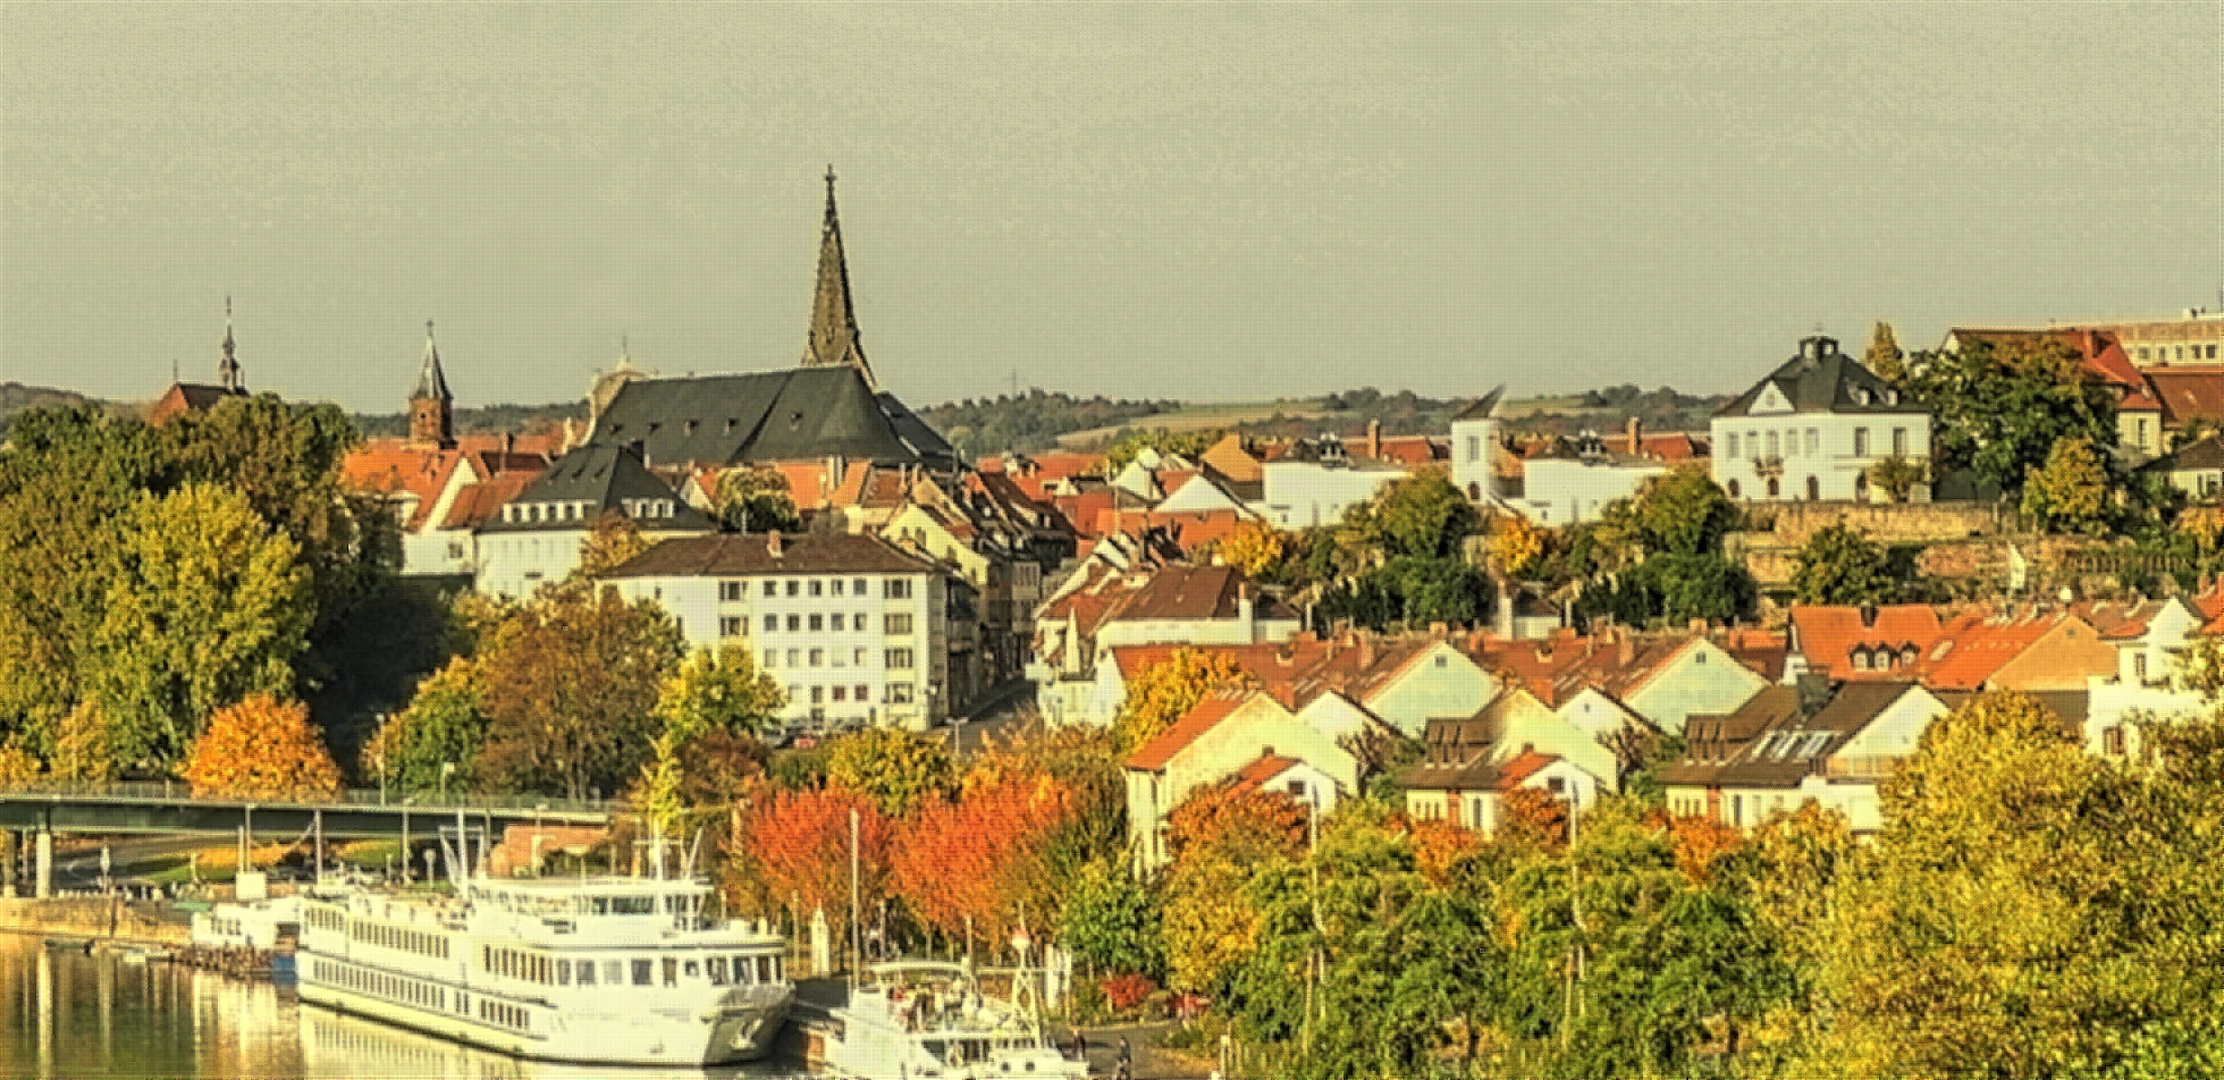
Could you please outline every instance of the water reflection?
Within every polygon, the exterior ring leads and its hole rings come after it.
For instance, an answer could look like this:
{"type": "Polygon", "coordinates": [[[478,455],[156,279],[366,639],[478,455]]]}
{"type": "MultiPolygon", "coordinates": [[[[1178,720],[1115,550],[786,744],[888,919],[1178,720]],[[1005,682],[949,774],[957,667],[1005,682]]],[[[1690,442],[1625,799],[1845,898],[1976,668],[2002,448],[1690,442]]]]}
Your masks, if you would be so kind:
{"type": "MultiPolygon", "coordinates": [[[[392,1080],[602,1080],[611,1069],[525,1061],[299,1003],[290,989],[111,954],[88,956],[80,949],[48,948],[37,938],[0,933],[0,1077],[9,1080],[164,1076],[187,1077],[256,1077],[286,1080],[381,1078],[392,1080]]],[[[751,1080],[802,1075],[795,1065],[767,1064],[710,1071],[624,1069],[626,1080],[751,1080]]]]}

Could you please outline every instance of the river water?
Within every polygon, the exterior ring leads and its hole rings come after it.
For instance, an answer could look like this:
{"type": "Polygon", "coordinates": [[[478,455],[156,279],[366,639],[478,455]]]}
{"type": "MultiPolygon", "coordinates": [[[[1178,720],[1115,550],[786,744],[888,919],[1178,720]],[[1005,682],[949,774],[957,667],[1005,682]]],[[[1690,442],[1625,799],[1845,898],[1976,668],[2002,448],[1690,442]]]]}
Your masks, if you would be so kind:
{"type": "Polygon", "coordinates": [[[132,962],[121,954],[85,955],[81,950],[48,948],[37,937],[0,933],[0,1078],[50,1080],[192,1077],[271,1080],[539,1080],[595,1080],[617,1074],[632,1080],[798,1077],[800,1066],[778,1063],[712,1073],[577,1067],[528,1062],[299,1003],[290,988],[234,979],[167,963],[132,962]]]}

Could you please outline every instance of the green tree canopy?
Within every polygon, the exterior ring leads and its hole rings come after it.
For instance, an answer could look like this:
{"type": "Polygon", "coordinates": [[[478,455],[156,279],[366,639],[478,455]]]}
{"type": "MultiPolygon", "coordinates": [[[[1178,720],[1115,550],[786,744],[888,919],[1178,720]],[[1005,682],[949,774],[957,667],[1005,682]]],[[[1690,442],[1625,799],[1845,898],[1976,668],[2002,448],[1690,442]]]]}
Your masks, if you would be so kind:
{"type": "Polygon", "coordinates": [[[113,560],[87,681],[114,721],[118,757],[138,767],[176,762],[213,712],[253,694],[287,695],[294,681],[292,663],[308,644],[310,575],[295,562],[298,549],[290,538],[269,528],[239,493],[195,483],[162,497],[145,495],[123,515],[107,547],[113,560]]]}
{"type": "Polygon", "coordinates": [[[1884,602],[1898,590],[1884,547],[1868,540],[1865,534],[1841,523],[1815,531],[1796,555],[1792,581],[1797,601],[1806,604],[1854,605],[1884,602]]]}
{"type": "Polygon", "coordinates": [[[2107,470],[2093,443],[2082,437],[2064,437],[2053,446],[2043,466],[2031,468],[2023,488],[2022,511],[2050,531],[2095,534],[2108,530],[2111,486],[2107,470]]]}
{"type": "Polygon", "coordinates": [[[762,736],[776,726],[786,695],[771,677],[758,670],[749,648],[730,644],[715,651],[699,649],[687,657],[660,689],[655,712],[668,731],[676,732],[683,744],[713,730],[733,735],[762,736]]]}
{"type": "Polygon", "coordinates": [[[873,801],[891,818],[901,818],[928,795],[950,791],[956,775],[944,740],[914,734],[889,725],[844,735],[832,741],[827,763],[826,782],[873,801]]]}
{"type": "Polygon", "coordinates": [[[2109,390],[2084,375],[2080,358],[2065,344],[2049,334],[1997,347],[1980,340],[1963,341],[1956,350],[1916,353],[1910,360],[1907,386],[1932,410],[1937,422],[1930,451],[1934,472],[1971,468],[1979,478],[2011,491],[2022,486],[2033,467],[2042,467],[2060,440],[2082,438],[2092,447],[2114,447],[2116,440],[2115,408],[2109,390]]]}
{"type": "Polygon", "coordinates": [[[714,496],[715,514],[722,527],[734,532],[801,531],[802,523],[796,502],[783,473],[768,467],[738,467],[727,470],[720,475],[714,496]]]}
{"type": "Polygon", "coordinates": [[[1678,468],[1646,480],[1630,503],[1636,533],[1649,553],[1696,555],[1719,551],[1724,536],[1737,527],[1741,514],[1725,493],[1702,469],[1678,468]]]}

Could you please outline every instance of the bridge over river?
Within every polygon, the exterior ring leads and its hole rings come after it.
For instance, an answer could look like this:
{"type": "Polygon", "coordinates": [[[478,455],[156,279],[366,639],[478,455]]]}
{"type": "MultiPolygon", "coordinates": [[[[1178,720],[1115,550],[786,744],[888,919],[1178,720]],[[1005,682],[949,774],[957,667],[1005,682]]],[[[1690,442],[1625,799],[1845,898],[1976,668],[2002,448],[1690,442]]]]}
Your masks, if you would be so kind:
{"type": "MultiPolygon", "coordinates": [[[[46,897],[52,890],[52,843],[56,832],[107,834],[248,834],[288,840],[313,832],[327,839],[402,838],[430,834],[443,825],[453,825],[459,810],[468,823],[492,835],[509,824],[606,826],[624,807],[610,800],[462,793],[393,795],[377,790],[350,790],[328,800],[247,799],[194,797],[185,785],[161,782],[101,784],[39,783],[0,785],[0,829],[24,830],[35,853],[35,896],[46,897]]],[[[0,868],[0,882],[12,878],[13,864],[0,868]]]]}

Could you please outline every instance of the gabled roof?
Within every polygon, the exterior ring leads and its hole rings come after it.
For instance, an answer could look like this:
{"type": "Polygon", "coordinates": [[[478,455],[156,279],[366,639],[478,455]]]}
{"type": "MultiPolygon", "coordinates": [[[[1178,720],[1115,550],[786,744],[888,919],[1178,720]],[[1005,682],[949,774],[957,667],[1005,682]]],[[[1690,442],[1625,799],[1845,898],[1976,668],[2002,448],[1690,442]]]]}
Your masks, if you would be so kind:
{"type": "Polygon", "coordinates": [[[1851,664],[1855,647],[1890,650],[1895,656],[1911,645],[1919,655],[1927,653],[1944,630],[1935,608],[1920,604],[1883,606],[1873,609],[1873,621],[1865,621],[1863,609],[1854,606],[1800,605],[1790,609],[1790,620],[1796,637],[1797,649],[1813,670],[1825,672],[1836,678],[1889,678],[1889,672],[1856,671],[1851,664]]]}
{"type": "Polygon", "coordinates": [[[485,481],[468,485],[460,490],[448,509],[447,517],[436,527],[444,529],[478,529],[497,519],[501,507],[514,499],[537,480],[545,469],[545,464],[529,470],[517,470],[500,473],[485,481]]]}
{"type": "Polygon", "coordinates": [[[1675,464],[1711,457],[1711,439],[1704,435],[1686,432],[1640,433],[1639,447],[1634,453],[1630,450],[1628,434],[1624,432],[1601,437],[1607,452],[1619,455],[1630,455],[1675,464]]]}
{"type": "Polygon", "coordinates": [[[1219,724],[1256,695],[1254,690],[1221,691],[1207,696],[1164,731],[1129,756],[1125,764],[1128,769],[1150,772],[1162,769],[1177,755],[1219,724]]]}
{"type": "Polygon", "coordinates": [[[2162,406],[2166,425],[2178,427],[2196,419],[2224,420],[2224,366],[2203,369],[2187,368],[2149,368],[2144,372],[2152,393],[2162,406]]]}
{"type": "Polygon", "coordinates": [[[1298,759],[1267,753],[1230,777],[1223,784],[1232,790],[1257,790],[1294,768],[1306,764],[1298,759]]]}
{"type": "Polygon", "coordinates": [[[871,534],[807,533],[776,537],[772,534],[721,534],[665,540],[602,576],[606,579],[661,577],[743,576],[773,574],[935,573],[936,565],[871,534]]]}
{"type": "Polygon", "coordinates": [[[620,444],[640,443],[649,462],[659,465],[730,465],[759,462],[815,461],[838,455],[853,462],[947,466],[953,458],[950,446],[891,395],[875,394],[859,367],[839,366],[682,378],[642,378],[623,383],[595,421],[593,441],[620,444]]]}
{"type": "MultiPolygon", "coordinates": [[[[714,526],[701,512],[681,501],[676,491],[648,470],[631,448],[603,443],[592,443],[568,453],[548,467],[547,472],[511,500],[520,504],[585,502],[588,506],[588,520],[607,511],[623,511],[629,500],[671,500],[674,504],[674,516],[653,521],[661,529],[708,529],[714,526]]],[[[534,522],[509,522],[498,519],[485,524],[488,531],[529,531],[539,529],[577,529],[588,527],[577,520],[534,522]]]]}
{"type": "Polygon", "coordinates": [[[2084,622],[2069,612],[2019,609],[2003,612],[1980,610],[1961,613],[1945,624],[1936,643],[1922,653],[1919,676],[1924,685],[1943,690],[1978,690],[2003,667],[2053,630],[2069,620],[2084,622]]]}
{"type": "Polygon", "coordinates": [[[1749,416],[1772,387],[1780,394],[1793,413],[1921,414],[1928,410],[1911,399],[1902,399],[1899,393],[1850,355],[1838,351],[1837,342],[1825,336],[1802,339],[1800,352],[1717,412],[1716,416],[1749,416]]]}
{"type": "Polygon", "coordinates": [[[1453,421],[1462,421],[1486,419],[1492,416],[1505,390],[1505,384],[1501,384],[1484,395],[1469,403],[1452,416],[1453,421]]]}
{"type": "Polygon", "coordinates": [[[1663,781],[1670,784],[1749,787],[1797,787],[1806,777],[1822,770],[1827,759],[1905,696],[1921,688],[1909,681],[1837,683],[1829,687],[1827,699],[1804,698],[1800,688],[1773,686],[1728,715],[1689,717],[1685,732],[1688,755],[1664,769],[1663,781]]]}

